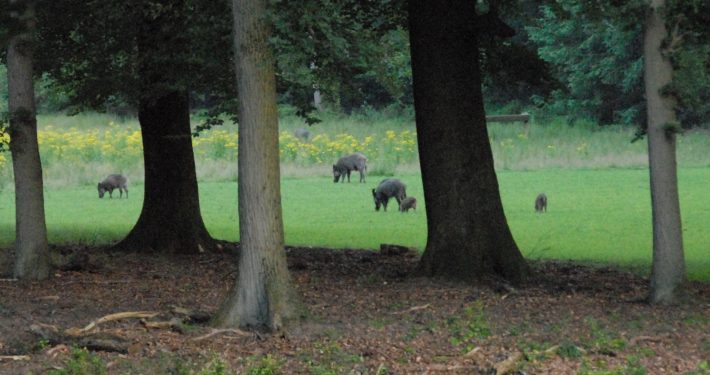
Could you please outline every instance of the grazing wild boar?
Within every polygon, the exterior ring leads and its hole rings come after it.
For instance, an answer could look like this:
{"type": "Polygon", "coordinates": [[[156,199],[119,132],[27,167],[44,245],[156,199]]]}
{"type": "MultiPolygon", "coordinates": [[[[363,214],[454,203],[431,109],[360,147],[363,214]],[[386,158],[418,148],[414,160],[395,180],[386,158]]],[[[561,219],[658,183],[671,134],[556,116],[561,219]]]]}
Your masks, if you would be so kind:
{"type": "Polygon", "coordinates": [[[413,209],[416,211],[417,202],[416,198],[410,196],[403,199],[400,204],[400,211],[403,212],[408,212],[409,209],[413,209]]]}
{"type": "Polygon", "coordinates": [[[341,178],[344,183],[346,175],[349,183],[350,181],[350,175],[352,170],[359,171],[360,175],[360,181],[361,183],[365,182],[365,176],[367,168],[366,161],[367,163],[367,158],[363,153],[356,152],[356,153],[343,157],[341,157],[333,167],[334,182],[337,183],[341,178]]]}
{"type": "Polygon", "coordinates": [[[406,185],[402,183],[399,179],[393,178],[388,178],[381,182],[376,189],[372,189],[372,192],[375,204],[375,210],[379,212],[380,206],[383,206],[385,212],[387,209],[387,205],[390,198],[394,197],[401,208],[401,203],[406,197],[406,185]]]}
{"type": "Polygon", "coordinates": [[[126,177],[122,175],[118,174],[111,174],[102,181],[98,183],[98,188],[99,198],[103,198],[104,194],[108,192],[111,199],[112,197],[112,193],[115,188],[119,189],[120,194],[120,198],[122,198],[123,192],[124,190],[126,194],[126,198],[128,198],[128,189],[127,187],[128,181],[126,177]]]}
{"type": "Polygon", "coordinates": [[[309,140],[311,135],[310,131],[304,128],[297,128],[293,133],[294,136],[299,139],[304,141],[308,141],[309,140]]]}
{"type": "Polygon", "coordinates": [[[547,198],[545,194],[544,193],[540,193],[536,198],[535,203],[535,211],[540,213],[545,212],[546,212],[547,208],[547,198]]]}

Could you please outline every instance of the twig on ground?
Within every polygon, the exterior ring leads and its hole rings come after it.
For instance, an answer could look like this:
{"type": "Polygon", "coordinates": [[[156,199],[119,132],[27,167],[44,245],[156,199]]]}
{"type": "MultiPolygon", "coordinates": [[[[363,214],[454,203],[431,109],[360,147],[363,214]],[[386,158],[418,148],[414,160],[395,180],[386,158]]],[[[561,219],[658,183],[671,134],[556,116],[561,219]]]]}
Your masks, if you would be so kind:
{"type": "Polygon", "coordinates": [[[0,362],[3,361],[20,361],[29,360],[32,358],[28,355],[6,355],[8,356],[2,355],[4,356],[0,356],[0,362]]]}
{"type": "Polygon", "coordinates": [[[667,338],[664,336],[639,336],[632,338],[629,342],[629,346],[634,346],[641,342],[660,342],[665,340],[667,338]]]}
{"type": "Polygon", "coordinates": [[[394,315],[398,315],[405,314],[407,313],[425,309],[430,307],[432,305],[430,304],[425,304],[423,305],[415,306],[408,309],[396,312],[393,312],[390,314],[394,315]]]}
{"type": "Polygon", "coordinates": [[[151,329],[170,329],[180,333],[184,333],[184,330],[182,326],[183,320],[179,318],[173,318],[167,321],[160,321],[154,322],[146,321],[145,319],[141,319],[140,322],[144,327],[151,329]]]}
{"type": "Polygon", "coordinates": [[[130,318],[151,318],[156,316],[160,313],[155,312],[139,311],[131,311],[129,312],[123,312],[111,314],[102,317],[93,321],[83,328],[69,328],[64,332],[68,335],[73,336],[80,336],[95,328],[97,326],[102,323],[118,320],[130,318]]]}
{"type": "Polygon", "coordinates": [[[516,352],[503,361],[499,362],[495,365],[496,375],[503,375],[508,373],[513,370],[520,360],[522,360],[524,356],[522,352],[516,352]]]}
{"type": "Polygon", "coordinates": [[[220,334],[227,333],[231,333],[236,334],[242,336],[254,336],[250,333],[239,329],[214,329],[209,333],[192,339],[192,341],[200,341],[211,337],[220,334]]]}

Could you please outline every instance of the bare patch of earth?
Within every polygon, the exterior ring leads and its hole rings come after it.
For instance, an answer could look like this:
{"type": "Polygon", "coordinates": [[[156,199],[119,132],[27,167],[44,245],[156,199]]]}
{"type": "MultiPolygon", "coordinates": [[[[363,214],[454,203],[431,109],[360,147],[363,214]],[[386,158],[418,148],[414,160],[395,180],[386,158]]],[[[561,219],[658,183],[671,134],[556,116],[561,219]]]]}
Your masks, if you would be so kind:
{"type": "Polygon", "coordinates": [[[98,248],[68,248],[63,250],[89,254],[89,266],[76,271],[57,271],[49,281],[35,282],[0,281],[0,374],[52,373],[163,374],[215,373],[288,374],[427,374],[434,373],[495,374],[497,370],[523,374],[621,373],[706,374],[710,352],[710,285],[697,283],[688,284],[688,302],[678,306],[657,307],[641,302],[648,290],[648,280],[631,273],[606,267],[585,266],[562,262],[533,262],[534,276],[524,286],[514,288],[492,281],[479,286],[418,277],[414,273],[418,259],[414,254],[387,255],[371,251],[288,248],[289,269],[308,314],[307,322],[281,335],[233,331],[215,332],[207,324],[178,318],[179,308],[214,313],[236,280],[235,244],[228,244],[226,253],[183,256],[108,252],[98,248]],[[80,328],[105,315],[129,311],[148,311],[160,314],[149,318],[126,318],[99,324],[90,330],[120,338],[125,345],[123,351],[84,350],[39,337],[30,327],[80,328]],[[151,323],[171,321],[179,323],[151,328],[151,323]]]}

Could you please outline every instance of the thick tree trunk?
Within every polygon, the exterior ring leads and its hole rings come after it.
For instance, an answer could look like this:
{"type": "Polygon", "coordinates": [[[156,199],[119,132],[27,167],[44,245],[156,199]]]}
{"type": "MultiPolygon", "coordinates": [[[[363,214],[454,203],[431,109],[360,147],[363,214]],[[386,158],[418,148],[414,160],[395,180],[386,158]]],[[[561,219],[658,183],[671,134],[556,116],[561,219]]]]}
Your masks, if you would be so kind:
{"type": "Polygon", "coordinates": [[[15,184],[16,224],[15,261],[14,274],[16,278],[39,280],[50,276],[50,265],[44,207],[42,167],[39,153],[33,84],[33,34],[35,27],[33,2],[27,2],[27,8],[21,20],[26,27],[23,33],[13,36],[10,40],[7,53],[8,93],[8,104],[10,115],[10,144],[15,184]]]}
{"type": "Polygon", "coordinates": [[[486,126],[481,87],[477,37],[473,27],[475,2],[466,0],[444,1],[410,0],[410,27],[416,124],[419,142],[419,151],[427,213],[428,240],[419,268],[426,275],[468,280],[473,280],[489,275],[499,276],[514,282],[520,282],[526,274],[527,266],[511,234],[503,210],[486,126]]]}
{"type": "Polygon", "coordinates": [[[188,94],[174,91],[156,99],[143,99],[139,107],[139,121],[141,126],[144,154],[145,176],[145,187],[143,207],[137,223],[125,239],[115,247],[128,250],[149,250],[162,252],[193,253],[214,249],[214,242],[205,227],[200,210],[196,172],[191,137],[188,94]]]}
{"type": "Polygon", "coordinates": [[[239,101],[239,119],[238,196],[241,249],[239,263],[239,276],[236,285],[218,313],[214,323],[219,326],[242,326],[280,330],[299,315],[299,304],[290,279],[286,261],[280,192],[278,129],[274,59],[267,44],[269,29],[265,23],[266,13],[266,0],[233,0],[234,30],[237,82],[239,101]]]}
{"type": "Polygon", "coordinates": [[[142,211],[136,224],[127,237],[116,246],[121,249],[184,253],[195,253],[213,249],[215,244],[205,227],[201,216],[194,157],[191,140],[189,100],[187,85],[189,68],[184,63],[187,54],[187,13],[190,9],[186,1],[165,0],[156,2],[155,7],[144,11],[136,24],[139,30],[137,40],[140,65],[138,69],[141,79],[138,119],[141,127],[144,155],[145,177],[145,190],[142,211]]]}
{"type": "Polygon", "coordinates": [[[648,114],[648,142],[653,225],[653,262],[649,300],[653,303],[672,303],[676,301],[681,291],[681,286],[685,279],[685,266],[682,239],[681,220],[677,182],[676,150],[674,128],[678,124],[674,110],[675,104],[673,97],[662,95],[661,90],[672,81],[672,66],[668,58],[664,56],[661,50],[662,43],[668,34],[662,16],[658,10],[666,3],[662,0],[653,0],[646,18],[644,44],[645,71],[644,75],[648,114]]]}

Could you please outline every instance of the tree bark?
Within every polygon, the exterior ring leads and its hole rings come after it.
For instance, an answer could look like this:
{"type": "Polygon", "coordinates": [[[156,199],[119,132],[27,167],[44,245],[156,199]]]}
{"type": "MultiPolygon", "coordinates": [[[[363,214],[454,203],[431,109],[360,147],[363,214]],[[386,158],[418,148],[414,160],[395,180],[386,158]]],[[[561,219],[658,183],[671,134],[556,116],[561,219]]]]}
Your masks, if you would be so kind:
{"type": "Polygon", "coordinates": [[[267,43],[270,31],[265,21],[267,0],[233,0],[234,31],[237,84],[239,100],[238,195],[241,248],[237,283],[218,313],[214,323],[218,326],[239,326],[282,330],[299,315],[299,304],[289,276],[286,259],[280,192],[280,181],[278,135],[278,119],[276,103],[275,62],[267,43]]]}
{"type": "Polygon", "coordinates": [[[681,287],[685,279],[685,268],[678,189],[677,184],[676,146],[675,130],[679,127],[675,112],[675,100],[670,96],[663,95],[661,91],[664,87],[671,83],[673,70],[671,63],[661,50],[663,41],[668,35],[660,10],[664,6],[665,0],[653,0],[646,16],[644,43],[645,70],[644,75],[648,115],[648,144],[653,225],[653,261],[649,299],[651,303],[667,304],[676,302],[682,291],[681,287]]]}
{"type": "Polygon", "coordinates": [[[443,2],[420,0],[409,0],[412,65],[417,133],[428,225],[428,240],[419,268],[426,275],[465,280],[473,280],[492,275],[514,282],[522,281],[527,271],[527,266],[510,232],[503,209],[487,131],[483,104],[474,8],[475,2],[464,0],[451,0],[443,2]]]}
{"type": "Polygon", "coordinates": [[[38,280],[47,278],[50,274],[50,264],[44,208],[42,167],[39,152],[33,83],[33,58],[35,19],[33,2],[27,1],[20,22],[23,30],[10,38],[7,53],[8,97],[8,107],[10,114],[10,145],[15,185],[16,223],[15,259],[14,274],[16,278],[38,280]]]}
{"type": "Polygon", "coordinates": [[[181,253],[195,253],[213,249],[214,243],[205,226],[201,216],[194,158],[191,139],[188,95],[183,92],[173,91],[155,99],[142,99],[139,108],[139,120],[141,128],[144,154],[145,178],[144,202],[138,221],[126,238],[116,245],[117,248],[129,250],[142,250],[181,253]]]}
{"type": "Polygon", "coordinates": [[[186,1],[165,0],[157,2],[154,8],[144,10],[136,21],[138,29],[137,43],[139,58],[138,72],[141,78],[138,116],[141,129],[144,154],[145,178],[144,202],[138,221],[127,237],[115,247],[123,249],[181,253],[195,253],[214,249],[215,244],[208,232],[201,217],[194,157],[191,140],[188,83],[189,66],[184,62],[188,55],[188,20],[186,12],[190,9],[186,1]]]}

